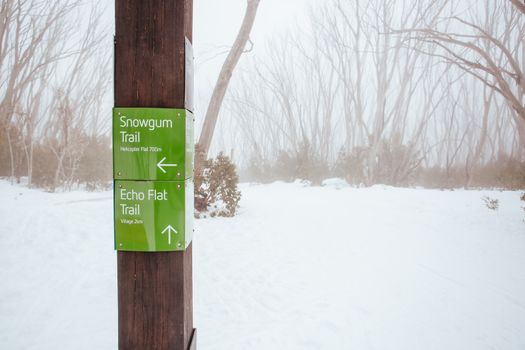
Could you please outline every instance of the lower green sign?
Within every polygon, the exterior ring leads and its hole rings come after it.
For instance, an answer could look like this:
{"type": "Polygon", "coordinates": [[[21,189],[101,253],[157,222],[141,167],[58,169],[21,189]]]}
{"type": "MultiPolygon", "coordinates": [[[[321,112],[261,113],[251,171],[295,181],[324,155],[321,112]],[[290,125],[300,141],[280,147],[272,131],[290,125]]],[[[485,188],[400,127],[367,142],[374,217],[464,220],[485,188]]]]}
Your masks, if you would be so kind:
{"type": "Polygon", "coordinates": [[[185,250],[191,241],[193,230],[193,197],[194,193],[192,180],[180,181],[134,181],[116,180],[114,189],[115,249],[125,251],[138,251],[149,252],[185,250]]]}

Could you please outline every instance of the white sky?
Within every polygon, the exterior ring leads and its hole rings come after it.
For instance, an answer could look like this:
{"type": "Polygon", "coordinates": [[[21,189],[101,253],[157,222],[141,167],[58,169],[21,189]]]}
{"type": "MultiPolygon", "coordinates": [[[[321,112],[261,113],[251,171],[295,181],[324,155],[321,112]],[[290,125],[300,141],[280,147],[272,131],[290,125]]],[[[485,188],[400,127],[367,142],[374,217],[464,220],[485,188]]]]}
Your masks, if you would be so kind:
{"type": "MultiPolygon", "coordinates": [[[[226,56],[226,52],[234,41],[242,21],[246,6],[247,0],[194,0],[194,48],[196,60],[196,73],[195,77],[196,91],[196,103],[198,110],[198,114],[204,114],[204,109],[207,103],[221,66],[226,56]]],[[[268,41],[272,38],[287,30],[290,26],[303,23],[307,18],[310,5],[314,4],[317,0],[261,0],[251,37],[254,44],[254,49],[249,55],[259,55],[263,54],[268,41]]]]}
{"type": "MultiPolygon", "coordinates": [[[[194,0],[194,31],[193,38],[195,61],[195,96],[198,128],[203,117],[212,90],[228,50],[233,43],[241,24],[246,7],[247,0],[194,0]]],[[[266,47],[271,39],[286,31],[292,26],[306,22],[310,6],[327,0],[261,0],[251,36],[254,46],[253,51],[248,55],[263,55],[266,47]]],[[[112,3],[105,19],[114,33],[114,7],[112,3]]],[[[108,37],[108,47],[112,48],[113,42],[112,37],[108,37]]]]}
{"type": "MultiPolygon", "coordinates": [[[[246,6],[247,0],[194,0],[194,52],[196,59],[196,90],[208,90],[213,86],[226,55],[225,51],[232,45],[242,21],[246,6]]],[[[269,39],[281,33],[294,24],[304,22],[307,18],[309,8],[311,4],[318,3],[327,0],[261,0],[251,37],[254,44],[254,49],[251,55],[261,54],[269,39]]],[[[114,32],[114,6],[111,5],[107,12],[104,21],[110,23],[111,31],[114,32]]]]}

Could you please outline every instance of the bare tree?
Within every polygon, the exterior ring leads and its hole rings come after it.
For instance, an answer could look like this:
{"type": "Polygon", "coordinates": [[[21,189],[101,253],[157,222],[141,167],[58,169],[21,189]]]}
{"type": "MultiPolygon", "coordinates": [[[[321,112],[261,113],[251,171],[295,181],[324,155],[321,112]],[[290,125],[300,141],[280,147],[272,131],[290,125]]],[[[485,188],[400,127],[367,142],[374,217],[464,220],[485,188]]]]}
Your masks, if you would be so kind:
{"type": "Polygon", "coordinates": [[[482,158],[488,136],[489,117],[494,96],[494,91],[485,86],[483,90],[483,95],[481,99],[483,103],[479,104],[480,97],[472,93],[472,89],[470,92],[474,97],[470,104],[466,103],[464,104],[469,108],[468,114],[466,110],[465,116],[470,118],[470,124],[479,128],[479,136],[480,137],[474,138],[475,133],[473,131],[469,136],[469,149],[465,163],[466,180],[465,187],[470,187],[473,179],[473,172],[476,167],[477,166],[482,163],[482,158]],[[479,127],[479,115],[481,115],[481,126],[479,127]],[[481,106],[481,112],[477,107],[477,106],[481,106]]]}
{"type": "Polygon", "coordinates": [[[234,70],[249,40],[251,30],[253,26],[260,0],[247,0],[247,6],[244,18],[236,39],[223,65],[211,97],[205,117],[198,143],[198,150],[197,161],[206,159],[211,143],[217,120],[221,106],[234,70]]]}
{"type": "Polygon", "coordinates": [[[482,9],[472,14],[470,20],[452,14],[448,19],[448,26],[444,29],[434,26],[415,26],[411,29],[395,31],[399,33],[414,33],[413,39],[436,45],[442,49],[440,53],[428,53],[444,60],[449,64],[453,64],[465,72],[475,77],[481,82],[501,95],[513,110],[515,121],[520,139],[522,154],[525,153],[525,80],[523,63],[523,58],[525,35],[525,17],[522,12],[516,11],[516,7],[521,11],[524,5],[518,1],[498,2],[484,0],[482,9]],[[457,28],[461,26],[462,30],[453,30],[448,28],[457,28]]]}
{"type": "MultiPolygon", "coordinates": [[[[436,40],[424,40],[425,36],[411,28],[438,28],[442,32],[465,33],[473,30],[467,24],[449,20],[461,12],[463,16],[475,15],[469,7],[459,10],[449,0],[430,4],[421,0],[372,2],[357,0],[347,1],[333,0],[312,11],[310,27],[302,26],[298,35],[285,35],[273,40],[265,59],[254,59],[235,84],[228,105],[235,129],[231,137],[231,144],[242,148],[251,158],[241,160],[249,171],[264,175],[269,179],[298,177],[318,181],[319,177],[349,175],[354,183],[374,184],[379,182],[400,185],[414,183],[414,177],[428,174],[439,186],[471,185],[484,167],[504,159],[514,159],[520,154],[518,131],[512,127],[517,121],[514,109],[505,107],[506,98],[488,85],[480,84],[478,78],[454,62],[447,60],[450,56],[436,40]],[[302,172],[301,159],[309,161],[309,172],[302,172]],[[322,163],[320,171],[312,168],[322,163]],[[391,28],[405,28],[396,31],[391,28]]],[[[508,37],[519,37],[515,27],[502,31],[508,37]]],[[[496,57],[500,65],[505,65],[505,55],[496,57]]],[[[491,79],[491,75],[481,70],[486,79],[491,79]]],[[[521,63],[516,48],[513,53],[521,63]]]]}
{"type": "MultiPolygon", "coordinates": [[[[51,72],[49,66],[68,56],[70,52],[65,48],[63,38],[66,34],[67,27],[64,18],[78,5],[79,1],[70,1],[52,2],[37,0],[24,0],[20,1],[3,1],[0,10],[0,71],[3,78],[0,84],[0,125],[6,136],[9,149],[11,178],[15,177],[16,167],[21,154],[17,153],[14,140],[22,138],[21,133],[23,129],[21,122],[33,122],[35,118],[27,118],[29,111],[24,109],[22,102],[25,93],[30,90],[31,85],[40,83],[47,78],[51,72]],[[13,120],[19,118],[18,122],[13,120]]],[[[34,127],[29,126],[29,130],[34,132],[34,127]]]]}
{"type": "Polygon", "coordinates": [[[51,189],[53,190],[61,184],[71,187],[80,165],[80,160],[88,144],[88,135],[94,137],[97,133],[100,125],[97,116],[100,112],[100,107],[109,86],[110,66],[110,57],[104,50],[103,41],[106,34],[101,27],[101,7],[95,6],[91,11],[85,30],[81,38],[78,49],[67,62],[69,66],[63,77],[58,78],[52,97],[51,104],[53,117],[46,122],[46,139],[50,141],[48,144],[56,158],[56,168],[51,189]]]}
{"type": "Polygon", "coordinates": [[[521,12],[525,15],[525,2],[521,2],[520,0],[510,0],[511,3],[521,12]]]}
{"type": "MultiPolygon", "coordinates": [[[[39,149],[40,157],[46,157],[41,153],[48,148],[55,154],[57,164],[54,174],[52,188],[76,175],[74,171],[65,175],[64,167],[66,160],[70,163],[69,169],[79,168],[72,159],[78,159],[82,154],[82,140],[91,128],[91,134],[101,134],[98,125],[98,116],[110,79],[110,68],[109,54],[102,46],[103,31],[101,24],[101,3],[86,4],[77,0],[70,0],[55,2],[36,0],[4,1],[0,6],[0,70],[2,77],[0,84],[0,133],[5,136],[9,160],[0,162],[3,175],[8,168],[12,179],[27,175],[29,187],[33,183],[35,149],[39,149]],[[83,20],[85,11],[91,9],[88,24],[83,20]],[[69,135],[74,128],[82,137],[69,135]],[[77,153],[72,157],[73,152],[64,151],[69,148],[77,153]],[[62,146],[67,139],[70,147],[62,146]]],[[[47,159],[48,168],[52,169],[53,159],[47,159]]]]}

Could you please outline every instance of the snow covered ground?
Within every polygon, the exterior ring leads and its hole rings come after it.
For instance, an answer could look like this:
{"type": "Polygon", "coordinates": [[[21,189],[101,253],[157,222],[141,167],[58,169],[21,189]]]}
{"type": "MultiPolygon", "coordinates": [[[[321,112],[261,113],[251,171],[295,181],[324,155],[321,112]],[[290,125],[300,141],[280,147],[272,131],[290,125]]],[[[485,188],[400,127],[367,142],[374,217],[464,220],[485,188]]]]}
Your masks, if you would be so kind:
{"type": "MultiPolygon", "coordinates": [[[[238,217],[197,220],[194,242],[194,307],[199,349],[379,349],[447,349],[525,349],[525,223],[518,192],[476,191],[444,191],[395,188],[380,186],[364,189],[345,188],[339,181],[329,181],[325,187],[305,187],[300,184],[242,185],[242,205],[238,217]],[[499,199],[499,210],[491,211],[481,202],[483,196],[499,199]]],[[[116,349],[116,305],[115,254],[113,247],[111,192],[91,193],[78,192],[50,194],[0,182],[0,349],[116,349]]]]}

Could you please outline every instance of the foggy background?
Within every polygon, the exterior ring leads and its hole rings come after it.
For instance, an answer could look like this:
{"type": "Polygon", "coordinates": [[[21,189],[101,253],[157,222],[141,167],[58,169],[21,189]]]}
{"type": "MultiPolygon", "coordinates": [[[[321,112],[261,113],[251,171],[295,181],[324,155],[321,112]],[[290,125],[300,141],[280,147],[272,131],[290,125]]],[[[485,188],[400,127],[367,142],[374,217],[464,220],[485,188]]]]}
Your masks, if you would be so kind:
{"type": "MultiPolygon", "coordinates": [[[[301,178],[318,185],[325,178],[340,177],[355,185],[389,184],[398,186],[523,188],[525,129],[523,72],[525,68],[523,39],[525,25],[522,13],[510,1],[442,1],[430,3],[416,0],[382,1],[288,1],[266,0],[261,3],[247,49],[233,74],[213,138],[210,156],[223,152],[234,160],[242,181],[266,182],[301,178]]],[[[112,43],[114,9],[111,3],[92,1],[71,1],[52,2],[29,0],[2,2],[2,12],[6,24],[2,29],[0,105],[1,115],[0,174],[17,181],[24,177],[29,185],[51,189],[85,185],[89,188],[105,187],[110,181],[110,109],[112,105],[112,43]]],[[[194,8],[194,30],[197,136],[221,65],[238,31],[245,8],[245,1],[219,1],[195,1],[194,8]]]]}
{"type": "MultiPolygon", "coordinates": [[[[199,346],[205,349],[297,350],[340,349],[490,349],[523,350],[525,346],[525,229],[525,5],[522,0],[308,0],[261,0],[247,47],[233,73],[204,166],[194,172],[195,202],[195,232],[192,243],[193,311],[199,346]]],[[[114,13],[113,1],[77,0],[0,0],[0,308],[0,347],[8,349],[116,349],[118,345],[117,273],[111,139],[114,13]]],[[[246,9],[247,0],[194,0],[194,34],[197,141],[219,72],[236,37],[246,9]]]]}

